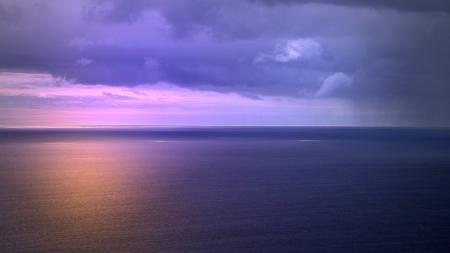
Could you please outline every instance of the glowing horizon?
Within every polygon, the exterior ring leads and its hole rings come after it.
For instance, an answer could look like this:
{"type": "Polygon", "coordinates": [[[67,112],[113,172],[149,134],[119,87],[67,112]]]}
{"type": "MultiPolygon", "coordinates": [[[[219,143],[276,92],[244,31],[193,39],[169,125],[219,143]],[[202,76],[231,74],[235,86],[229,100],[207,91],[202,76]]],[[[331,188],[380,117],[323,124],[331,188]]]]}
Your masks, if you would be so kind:
{"type": "Polygon", "coordinates": [[[221,92],[206,90],[193,90],[166,83],[146,84],[132,87],[100,85],[84,85],[65,80],[57,79],[48,74],[22,73],[0,73],[0,96],[11,99],[4,99],[0,119],[3,127],[61,127],[80,126],[165,125],[169,126],[190,125],[206,126],[223,125],[328,125],[322,118],[326,114],[330,117],[343,116],[340,121],[341,125],[354,124],[351,120],[352,115],[348,113],[351,105],[339,99],[300,99],[291,97],[275,96],[268,96],[248,97],[232,92],[221,92]]]}

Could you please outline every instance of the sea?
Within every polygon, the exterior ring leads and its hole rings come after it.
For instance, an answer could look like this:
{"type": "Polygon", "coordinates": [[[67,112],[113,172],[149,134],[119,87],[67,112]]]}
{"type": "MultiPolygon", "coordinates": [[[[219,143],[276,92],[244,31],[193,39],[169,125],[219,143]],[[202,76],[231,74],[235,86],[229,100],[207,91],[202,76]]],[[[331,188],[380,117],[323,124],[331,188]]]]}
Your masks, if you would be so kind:
{"type": "Polygon", "coordinates": [[[100,128],[82,128],[0,129],[0,252],[66,253],[71,252],[328,252],[450,252],[450,129],[442,128],[286,127],[182,127],[100,128]]]}

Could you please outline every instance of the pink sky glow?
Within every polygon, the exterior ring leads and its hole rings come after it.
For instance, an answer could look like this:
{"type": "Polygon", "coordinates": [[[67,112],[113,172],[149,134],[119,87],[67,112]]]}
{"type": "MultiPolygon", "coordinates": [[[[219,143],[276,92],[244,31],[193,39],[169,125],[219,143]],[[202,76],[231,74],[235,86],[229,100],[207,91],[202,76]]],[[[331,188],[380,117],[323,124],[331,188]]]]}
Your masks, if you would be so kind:
{"type": "Polygon", "coordinates": [[[351,105],[341,100],[335,99],[303,99],[274,96],[261,96],[257,98],[251,98],[234,93],[228,93],[182,88],[173,84],[165,83],[146,84],[130,87],[103,85],[85,85],[62,79],[55,78],[49,74],[41,74],[13,72],[2,72],[0,76],[0,98],[3,105],[0,109],[0,121],[3,127],[23,126],[27,127],[42,126],[62,127],[71,126],[106,125],[280,125],[324,125],[332,121],[337,125],[352,124],[351,105]]]}

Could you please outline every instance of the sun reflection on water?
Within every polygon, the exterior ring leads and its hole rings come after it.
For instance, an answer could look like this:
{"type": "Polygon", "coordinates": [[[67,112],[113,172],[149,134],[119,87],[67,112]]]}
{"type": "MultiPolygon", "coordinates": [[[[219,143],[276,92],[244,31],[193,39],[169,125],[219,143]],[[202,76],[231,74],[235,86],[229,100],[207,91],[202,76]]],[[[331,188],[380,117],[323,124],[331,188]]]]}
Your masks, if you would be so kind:
{"type": "Polygon", "coordinates": [[[27,194],[31,195],[27,210],[21,218],[26,220],[28,235],[28,243],[32,244],[37,248],[57,251],[59,247],[64,247],[60,250],[105,251],[105,245],[114,245],[115,240],[122,240],[128,236],[124,231],[130,231],[130,226],[137,224],[136,215],[135,191],[133,184],[133,168],[125,166],[129,164],[119,144],[111,146],[106,143],[75,142],[71,143],[54,143],[50,145],[41,144],[39,155],[34,159],[36,163],[30,180],[27,194]]]}
{"type": "Polygon", "coordinates": [[[188,211],[190,203],[185,201],[184,194],[185,184],[192,181],[185,181],[185,175],[191,171],[189,151],[193,146],[204,144],[160,142],[114,138],[102,139],[87,139],[23,142],[0,144],[0,208],[2,216],[0,220],[0,249],[25,249],[29,252],[45,253],[68,252],[145,252],[149,250],[163,251],[171,247],[173,237],[178,243],[186,242],[188,233],[182,233],[192,222],[188,211]]]}

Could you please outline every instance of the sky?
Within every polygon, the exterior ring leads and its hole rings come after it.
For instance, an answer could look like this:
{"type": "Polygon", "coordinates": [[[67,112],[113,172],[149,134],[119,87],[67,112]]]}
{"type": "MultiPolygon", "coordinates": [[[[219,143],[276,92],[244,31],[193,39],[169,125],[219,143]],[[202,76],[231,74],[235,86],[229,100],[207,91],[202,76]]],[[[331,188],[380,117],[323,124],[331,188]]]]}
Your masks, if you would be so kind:
{"type": "Polygon", "coordinates": [[[230,125],[373,126],[449,127],[450,122],[450,1],[444,0],[216,0],[78,0],[65,1],[44,0],[0,0],[0,127],[131,125],[230,125]]]}

